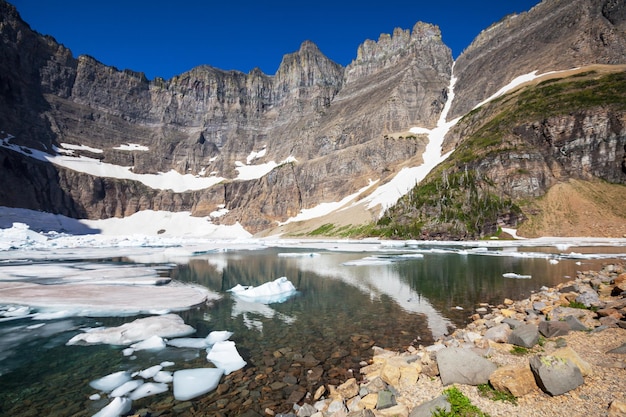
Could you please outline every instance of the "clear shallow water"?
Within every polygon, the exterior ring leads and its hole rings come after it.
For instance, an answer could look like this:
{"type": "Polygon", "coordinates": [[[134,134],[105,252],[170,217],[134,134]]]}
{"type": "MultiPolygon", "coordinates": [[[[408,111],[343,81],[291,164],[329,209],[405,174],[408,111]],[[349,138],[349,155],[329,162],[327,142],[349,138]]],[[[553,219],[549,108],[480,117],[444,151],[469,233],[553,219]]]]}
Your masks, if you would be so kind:
{"type": "MultiPolygon", "coordinates": [[[[385,251],[353,252],[316,251],[313,257],[310,249],[267,248],[263,250],[207,253],[169,264],[160,273],[180,281],[199,284],[223,295],[222,299],[209,306],[202,306],[179,313],[186,323],[197,329],[196,336],[206,336],[212,329],[233,331],[237,348],[247,362],[250,378],[259,381],[256,387],[245,386],[248,392],[262,391],[263,381],[280,380],[297,368],[298,358],[310,355],[320,363],[304,367],[324,366],[323,378],[315,383],[340,383],[348,368],[358,372],[359,362],[367,358],[373,345],[399,350],[413,344],[428,344],[452,325],[463,326],[479,303],[500,304],[504,298],[520,299],[543,286],[551,286],[575,276],[576,271],[595,269],[624,255],[624,247],[587,247],[565,248],[545,247],[468,250],[462,246],[423,246],[409,250],[395,247],[385,251]],[[255,286],[285,275],[298,289],[297,295],[282,304],[251,305],[232,298],[227,290],[238,284],[255,286]],[[603,259],[579,259],[581,253],[603,253],[603,259]],[[503,273],[530,275],[531,279],[504,279],[503,273]],[[277,352],[291,352],[289,361],[276,358],[277,352]],[[397,257],[408,253],[424,257],[397,257]],[[559,256],[558,263],[549,262],[559,256]]],[[[138,317],[121,318],[70,318],[48,321],[40,328],[26,329],[39,323],[29,319],[0,322],[0,415],[88,416],[98,411],[108,400],[92,401],[87,398],[95,392],[87,383],[92,380],[119,370],[139,370],[169,359],[177,364],[171,370],[189,367],[208,367],[203,350],[169,348],[159,352],[139,352],[134,360],[123,356],[120,347],[102,346],[64,346],[84,326],[115,326],[138,317]]],[[[171,392],[135,402],[134,407],[173,407],[171,392]]],[[[130,258],[109,258],[98,260],[89,261],[122,265],[134,261],[130,258]]],[[[221,398],[214,395],[198,401],[207,407],[221,398]]],[[[229,401],[245,403],[243,395],[227,397],[229,401]]],[[[244,383],[235,379],[233,385],[244,383]]]]}

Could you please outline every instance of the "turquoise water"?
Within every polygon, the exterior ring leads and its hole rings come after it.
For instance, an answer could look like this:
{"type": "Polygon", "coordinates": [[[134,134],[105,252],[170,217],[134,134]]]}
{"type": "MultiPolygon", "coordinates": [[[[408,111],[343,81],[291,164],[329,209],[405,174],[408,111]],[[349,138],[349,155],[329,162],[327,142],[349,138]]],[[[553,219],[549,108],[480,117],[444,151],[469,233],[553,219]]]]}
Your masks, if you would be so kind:
{"type": "MultiPolygon", "coordinates": [[[[294,366],[270,359],[278,351],[288,351],[301,356],[311,355],[324,366],[323,383],[336,383],[346,376],[336,369],[350,368],[358,375],[359,361],[367,359],[373,345],[399,351],[413,345],[430,343],[453,326],[463,326],[480,303],[500,304],[504,298],[521,299],[543,286],[553,286],[575,276],[577,271],[597,269],[614,259],[559,259],[558,263],[551,263],[546,257],[524,256],[530,252],[539,254],[558,253],[555,248],[517,248],[511,253],[501,250],[488,254],[467,253],[461,248],[451,247],[449,251],[424,246],[421,258],[397,258],[402,252],[347,253],[319,251],[313,256],[304,251],[270,248],[263,250],[212,253],[194,257],[164,269],[162,273],[180,281],[199,284],[223,295],[222,299],[209,306],[202,306],[178,313],[197,330],[196,336],[206,336],[211,330],[230,330],[240,353],[248,363],[248,370],[254,380],[261,372],[267,380],[280,380],[294,366]],[[227,290],[238,284],[255,286],[286,275],[299,292],[284,303],[249,307],[232,298],[227,290]],[[343,265],[373,255],[378,261],[393,260],[389,264],[343,265]],[[531,275],[530,279],[503,278],[504,273],[531,275]]],[[[119,370],[138,370],[168,359],[176,363],[172,370],[188,367],[207,367],[206,352],[190,349],[168,349],[158,352],[139,352],[134,359],[122,356],[121,347],[101,346],[65,346],[66,342],[83,327],[114,326],[138,318],[67,318],[48,322],[37,330],[38,337],[19,339],[25,328],[34,322],[24,319],[0,323],[0,416],[91,416],[107,403],[108,399],[94,401],[87,399],[95,391],[87,384],[92,380],[119,370]]],[[[175,405],[170,392],[134,402],[134,407],[166,407],[175,405]]],[[[576,248],[576,252],[624,253],[624,248],[576,248]]],[[[129,258],[97,260],[106,263],[128,264],[129,258]]],[[[209,399],[200,399],[204,408],[220,399],[216,394],[209,399]]],[[[246,398],[231,395],[228,401],[239,401],[243,404],[246,398]]],[[[235,379],[233,384],[245,383],[235,379]]],[[[186,415],[184,410],[175,415],[186,415]]]]}

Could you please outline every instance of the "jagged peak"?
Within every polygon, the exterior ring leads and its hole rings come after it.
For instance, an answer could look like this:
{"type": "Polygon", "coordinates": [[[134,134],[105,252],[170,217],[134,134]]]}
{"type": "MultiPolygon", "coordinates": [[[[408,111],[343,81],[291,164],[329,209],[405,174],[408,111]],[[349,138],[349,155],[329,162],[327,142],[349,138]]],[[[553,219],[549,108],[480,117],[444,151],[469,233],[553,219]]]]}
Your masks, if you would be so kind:
{"type": "Polygon", "coordinates": [[[310,52],[321,53],[321,52],[318,46],[313,42],[309,40],[304,40],[306,41],[303,41],[299,48],[298,53],[303,54],[301,53],[310,52]]]}

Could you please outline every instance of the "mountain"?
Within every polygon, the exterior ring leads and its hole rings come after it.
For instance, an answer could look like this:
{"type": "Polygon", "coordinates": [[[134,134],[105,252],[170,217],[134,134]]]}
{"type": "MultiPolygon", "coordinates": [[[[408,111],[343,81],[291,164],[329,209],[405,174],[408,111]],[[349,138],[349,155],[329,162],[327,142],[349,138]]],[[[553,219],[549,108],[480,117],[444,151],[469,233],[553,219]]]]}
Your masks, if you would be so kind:
{"type": "MultiPolygon", "coordinates": [[[[214,223],[241,224],[251,233],[306,232],[328,223],[326,230],[372,225],[387,208],[375,232],[398,237],[407,236],[389,228],[394,225],[414,236],[466,238],[491,234],[499,226],[515,226],[530,218],[518,199],[538,199],[554,185],[572,179],[600,179],[623,186],[626,176],[620,167],[625,145],[624,110],[619,104],[587,103],[548,115],[534,113],[505,126],[488,123],[518,113],[509,96],[499,96],[507,110],[487,100],[517,77],[605,64],[596,72],[585,71],[580,80],[595,80],[605,73],[623,73],[626,62],[626,7],[621,0],[545,0],[524,14],[508,16],[483,31],[455,62],[435,25],[419,22],[410,30],[397,29],[391,34],[382,34],[377,41],[367,40],[358,49],[356,59],[345,68],[327,58],[312,42],[304,41],[298,51],[285,55],[275,75],[267,75],[256,69],[246,73],[201,66],[173,78],[148,80],[142,73],[105,66],[90,56],[75,57],[61,44],[30,29],[12,5],[0,0],[0,164],[4,185],[0,190],[0,204],[92,219],[127,216],[142,210],[190,211],[194,216],[210,216],[214,223]],[[417,207],[403,198],[424,173],[414,174],[416,167],[430,168],[441,162],[422,185],[430,184],[434,175],[458,176],[462,172],[482,189],[495,179],[511,178],[511,172],[529,171],[524,179],[501,181],[493,192],[502,201],[474,228],[434,216],[428,205],[417,207]],[[511,164],[512,149],[476,138],[488,127],[501,143],[516,140],[528,151],[518,158],[542,159],[542,166],[511,164]],[[286,223],[291,218],[306,218],[307,211],[327,214],[302,223],[286,223]],[[452,154],[447,160],[442,156],[435,138],[452,154]],[[593,158],[593,170],[576,158],[593,158]],[[477,151],[459,158],[468,146],[477,151]],[[558,156],[567,147],[568,159],[558,156]]],[[[618,83],[618,100],[626,100],[619,80],[599,82],[618,83]]],[[[444,196],[437,188],[427,193],[444,196]]]]}

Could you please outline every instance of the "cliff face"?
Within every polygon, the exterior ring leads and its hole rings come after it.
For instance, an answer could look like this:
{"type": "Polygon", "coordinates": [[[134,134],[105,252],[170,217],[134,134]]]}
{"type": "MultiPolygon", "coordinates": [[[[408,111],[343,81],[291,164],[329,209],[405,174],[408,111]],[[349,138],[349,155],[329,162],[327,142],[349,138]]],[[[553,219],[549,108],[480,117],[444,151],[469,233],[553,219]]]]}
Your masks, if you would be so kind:
{"type": "MultiPolygon", "coordinates": [[[[230,211],[215,221],[230,223],[238,221],[251,232],[260,231],[321,203],[338,201],[377,180],[383,185],[403,167],[420,165],[427,138],[409,133],[410,127],[434,128],[447,100],[453,62],[449,48],[443,44],[438,26],[419,22],[410,30],[397,29],[391,34],[382,34],[377,41],[367,40],[358,49],[355,60],[345,68],[329,60],[312,42],[304,41],[298,51],[285,55],[275,75],[267,75],[256,69],[247,74],[202,65],[174,78],[147,80],[143,73],[109,67],[88,56],[73,57],[70,51],[51,38],[34,33],[10,4],[0,1],[0,138],[11,144],[41,150],[53,155],[65,152],[128,168],[134,174],[154,174],[170,172],[222,179],[214,185],[193,191],[177,192],[150,188],[136,181],[97,177],[29,158],[26,154],[0,149],[2,176],[13,185],[0,192],[0,205],[24,207],[83,218],[126,216],[140,210],[185,210],[204,217],[221,206],[230,211]],[[271,165],[276,167],[252,178],[241,175],[242,169],[271,165]]],[[[507,17],[481,33],[455,63],[455,97],[448,119],[465,114],[515,77],[533,71],[544,72],[594,64],[626,63],[626,5],[618,0],[546,0],[525,14],[507,17]]],[[[609,114],[596,107],[571,119],[535,119],[517,127],[516,134],[539,149],[550,143],[556,151],[544,168],[532,167],[534,173],[547,168],[548,174],[516,180],[512,153],[499,172],[508,176],[502,183],[502,193],[513,196],[540,196],[550,184],[569,175],[588,175],[623,183],[623,174],[608,175],[606,166],[623,156],[620,136],[609,136],[623,130],[623,113],[615,109],[609,114]],[[581,126],[591,126],[595,133],[563,135],[563,131],[579,131],[581,126]],[[599,150],[591,157],[578,151],[591,147],[599,150]]],[[[468,118],[447,136],[444,151],[460,147],[488,117],[481,111],[468,118]]],[[[480,169],[487,172],[500,162],[485,158],[480,169]]],[[[541,157],[531,148],[519,161],[541,157]]]]}

